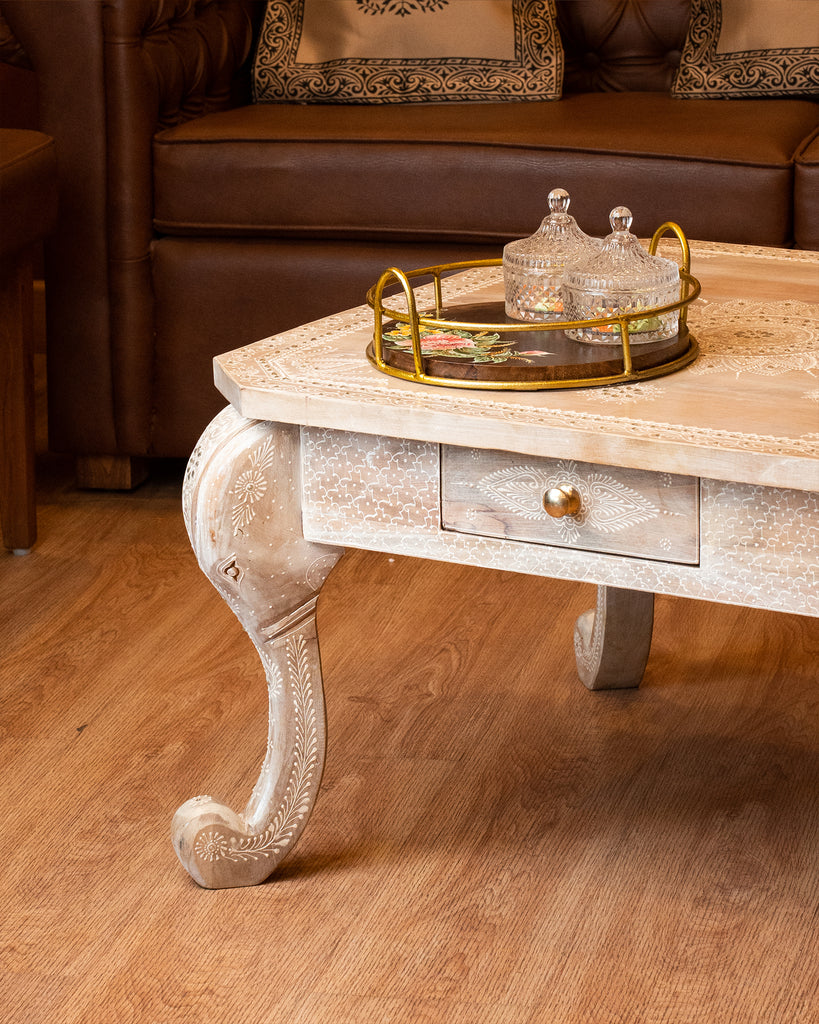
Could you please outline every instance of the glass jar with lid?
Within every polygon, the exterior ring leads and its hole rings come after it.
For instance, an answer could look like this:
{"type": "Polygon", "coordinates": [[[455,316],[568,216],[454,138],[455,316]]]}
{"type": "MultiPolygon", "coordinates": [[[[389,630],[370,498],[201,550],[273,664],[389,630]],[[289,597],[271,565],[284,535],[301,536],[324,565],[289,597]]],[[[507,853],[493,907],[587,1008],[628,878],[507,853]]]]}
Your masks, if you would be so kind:
{"type": "Polygon", "coordinates": [[[570,196],[564,188],[554,188],[548,195],[549,212],[534,235],[508,243],[503,250],[503,268],[505,292],[505,311],[507,316],[522,321],[559,320],[563,318],[563,299],[562,289],[566,264],[577,260],[599,247],[600,241],[585,234],[568,211],[570,196]]]}
{"type": "MultiPolygon", "coordinates": [[[[678,301],[680,297],[680,277],[678,265],[670,260],[649,254],[631,232],[632,214],[627,207],[616,207],[610,214],[611,233],[603,241],[601,248],[584,259],[577,261],[567,270],[564,286],[565,320],[575,321],[629,314],[628,331],[631,344],[644,344],[672,337],[678,332],[679,310],[656,315],[654,309],[678,301]]],[[[621,327],[617,323],[567,329],[566,334],[574,340],[595,344],[621,344],[621,327]]]]}

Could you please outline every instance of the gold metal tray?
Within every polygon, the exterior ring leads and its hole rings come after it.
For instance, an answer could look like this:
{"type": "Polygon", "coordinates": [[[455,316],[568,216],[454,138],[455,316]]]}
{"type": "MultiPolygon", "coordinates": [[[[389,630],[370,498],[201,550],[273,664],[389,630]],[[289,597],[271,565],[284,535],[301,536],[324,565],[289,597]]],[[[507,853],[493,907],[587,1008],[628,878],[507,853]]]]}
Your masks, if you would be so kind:
{"type": "Polygon", "coordinates": [[[690,249],[681,228],[668,221],[653,234],[648,251],[653,255],[662,236],[672,231],[681,247],[681,296],[677,302],[630,313],[581,321],[523,322],[506,317],[503,301],[453,305],[445,305],[443,277],[467,269],[503,265],[500,259],[443,264],[407,272],[389,267],[367,294],[367,302],[374,312],[374,339],[367,349],[367,357],[383,373],[414,382],[460,388],[530,390],[588,387],[634,382],[669,374],[693,362],[698,352],[696,341],[687,328],[687,307],[701,292],[700,282],[690,274],[690,249]],[[630,344],[630,324],[679,309],[679,332],[673,337],[650,343],[630,344]],[[564,331],[579,326],[610,327],[613,334],[619,334],[619,344],[597,345],[573,341],[564,331]],[[436,304],[433,312],[419,312],[412,283],[420,280],[432,279],[436,304]],[[395,284],[400,285],[406,302],[406,311],[389,308],[384,303],[384,290],[395,284]]]}

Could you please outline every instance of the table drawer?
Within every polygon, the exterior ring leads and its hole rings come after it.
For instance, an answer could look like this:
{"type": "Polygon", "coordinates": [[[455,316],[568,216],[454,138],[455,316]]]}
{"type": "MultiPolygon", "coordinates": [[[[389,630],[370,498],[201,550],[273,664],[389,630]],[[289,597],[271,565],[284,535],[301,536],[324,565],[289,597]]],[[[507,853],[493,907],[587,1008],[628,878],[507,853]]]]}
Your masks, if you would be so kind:
{"type": "Polygon", "coordinates": [[[697,478],[569,461],[530,457],[505,452],[442,446],[442,527],[455,532],[690,564],[699,562],[699,485],[697,478]],[[563,514],[556,518],[545,510],[544,498],[555,514],[563,514]]]}

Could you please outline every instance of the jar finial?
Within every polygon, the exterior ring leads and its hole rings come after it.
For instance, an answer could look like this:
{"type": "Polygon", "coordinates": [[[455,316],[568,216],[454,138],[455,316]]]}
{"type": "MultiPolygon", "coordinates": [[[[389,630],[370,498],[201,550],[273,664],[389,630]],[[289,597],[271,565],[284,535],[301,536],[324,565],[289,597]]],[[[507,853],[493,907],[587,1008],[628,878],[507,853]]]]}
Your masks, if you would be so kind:
{"type": "Polygon", "coordinates": [[[549,208],[552,213],[567,213],[570,203],[570,197],[568,192],[562,188],[555,188],[550,191],[548,195],[548,204],[549,208]]]}
{"type": "Polygon", "coordinates": [[[633,218],[630,209],[624,206],[618,206],[611,211],[609,220],[613,231],[618,231],[629,232],[633,218]]]}

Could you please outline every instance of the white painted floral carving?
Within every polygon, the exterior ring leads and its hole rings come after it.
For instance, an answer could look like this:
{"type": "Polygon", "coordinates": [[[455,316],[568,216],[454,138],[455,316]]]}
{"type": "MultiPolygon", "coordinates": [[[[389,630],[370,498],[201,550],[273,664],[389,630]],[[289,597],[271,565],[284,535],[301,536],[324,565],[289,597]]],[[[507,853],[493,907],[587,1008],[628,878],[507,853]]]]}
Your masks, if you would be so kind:
{"type": "Polygon", "coordinates": [[[573,461],[557,463],[556,473],[547,473],[531,465],[521,465],[499,469],[482,478],[478,484],[479,489],[488,499],[498,501],[502,507],[527,519],[552,522],[563,540],[574,540],[586,525],[602,533],[616,533],[660,516],[660,509],[645,496],[602,470],[580,473],[573,461]],[[543,495],[548,489],[568,486],[575,487],[581,497],[581,509],[577,515],[552,519],[543,508],[543,495]]]}
{"type": "MultiPolygon", "coordinates": [[[[216,827],[201,831],[196,841],[195,852],[201,859],[211,862],[220,860],[235,861],[249,861],[274,856],[289,843],[295,831],[310,809],[311,790],[315,782],[314,776],[319,767],[320,757],[316,708],[305,640],[300,634],[287,638],[287,661],[293,698],[296,736],[287,788],[282,802],[268,828],[262,832],[246,836],[225,834],[224,830],[216,827]]],[[[273,666],[270,681],[271,700],[278,696],[284,684],[279,667],[273,666]]],[[[266,783],[263,773],[258,782],[254,793],[266,783]]]]}
{"type": "Polygon", "coordinates": [[[268,489],[268,480],[267,471],[273,462],[275,455],[273,438],[268,438],[264,443],[251,452],[246,469],[239,474],[233,485],[232,491],[235,501],[231,510],[231,518],[234,536],[238,535],[252,522],[256,515],[259,501],[264,497],[268,489]]]}
{"type": "Polygon", "coordinates": [[[819,367],[819,310],[816,305],[786,300],[778,303],[763,303],[745,300],[718,303],[703,303],[696,311],[697,340],[700,348],[699,359],[688,369],[691,374],[732,373],[737,379],[743,374],[771,377],[798,371],[814,373],[819,367]]]}

